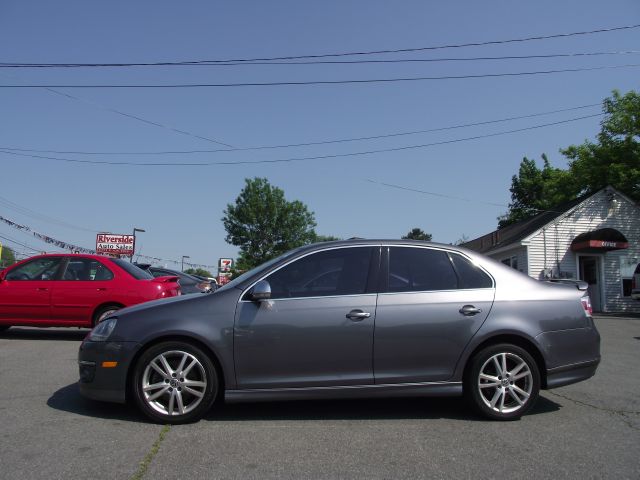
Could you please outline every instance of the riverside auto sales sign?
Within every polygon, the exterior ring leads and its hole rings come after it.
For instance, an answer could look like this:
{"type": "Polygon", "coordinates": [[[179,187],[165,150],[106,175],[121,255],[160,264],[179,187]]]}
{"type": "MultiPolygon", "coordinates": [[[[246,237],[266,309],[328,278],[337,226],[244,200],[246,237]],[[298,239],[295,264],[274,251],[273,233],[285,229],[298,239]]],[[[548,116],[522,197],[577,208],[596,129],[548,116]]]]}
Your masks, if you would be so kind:
{"type": "Polygon", "coordinates": [[[134,251],[134,235],[106,234],[98,234],[96,240],[96,252],[99,254],[124,255],[133,255],[134,251]]]}

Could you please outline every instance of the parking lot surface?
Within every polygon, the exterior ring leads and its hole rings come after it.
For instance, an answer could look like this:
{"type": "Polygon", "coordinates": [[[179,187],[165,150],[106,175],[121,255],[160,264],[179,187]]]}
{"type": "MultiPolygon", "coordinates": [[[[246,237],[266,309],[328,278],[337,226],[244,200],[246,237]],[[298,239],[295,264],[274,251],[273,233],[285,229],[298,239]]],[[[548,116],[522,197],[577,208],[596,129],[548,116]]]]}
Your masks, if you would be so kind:
{"type": "Polygon", "coordinates": [[[0,479],[108,478],[113,479],[144,478],[459,478],[640,478],[640,318],[596,317],[596,323],[602,336],[602,362],[596,376],[585,382],[542,393],[534,410],[519,421],[503,423],[487,421],[473,414],[461,399],[407,399],[261,403],[219,406],[197,424],[170,427],[149,423],[131,406],[94,402],[80,397],[77,386],[77,350],[86,330],[13,328],[0,335],[0,479]]]}

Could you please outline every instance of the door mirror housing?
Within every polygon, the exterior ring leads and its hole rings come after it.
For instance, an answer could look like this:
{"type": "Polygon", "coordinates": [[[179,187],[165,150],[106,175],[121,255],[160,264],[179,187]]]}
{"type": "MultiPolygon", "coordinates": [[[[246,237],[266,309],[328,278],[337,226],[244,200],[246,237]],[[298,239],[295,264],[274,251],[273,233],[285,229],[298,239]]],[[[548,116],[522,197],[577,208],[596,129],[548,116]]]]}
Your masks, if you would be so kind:
{"type": "Polygon", "coordinates": [[[250,295],[251,300],[259,302],[271,299],[271,288],[269,282],[265,280],[260,280],[262,281],[257,282],[251,290],[250,295]]]}
{"type": "Polygon", "coordinates": [[[6,269],[5,269],[1,271],[0,272],[0,282],[4,281],[6,276],[6,269]]]}

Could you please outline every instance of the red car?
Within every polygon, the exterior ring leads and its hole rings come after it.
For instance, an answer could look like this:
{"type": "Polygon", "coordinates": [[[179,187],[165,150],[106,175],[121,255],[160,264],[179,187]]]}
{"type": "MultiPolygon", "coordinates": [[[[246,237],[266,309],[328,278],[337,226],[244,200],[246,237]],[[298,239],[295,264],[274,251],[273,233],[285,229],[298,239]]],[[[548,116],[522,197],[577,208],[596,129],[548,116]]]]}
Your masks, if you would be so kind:
{"type": "Polygon", "coordinates": [[[115,310],[147,301],[180,295],[180,287],[176,276],[155,277],[124,260],[94,255],[72,254],[47,254],[26,259],[0,272],[0,331],[15,325],[47,327],[60,326],[93,327],[115,310]]]}

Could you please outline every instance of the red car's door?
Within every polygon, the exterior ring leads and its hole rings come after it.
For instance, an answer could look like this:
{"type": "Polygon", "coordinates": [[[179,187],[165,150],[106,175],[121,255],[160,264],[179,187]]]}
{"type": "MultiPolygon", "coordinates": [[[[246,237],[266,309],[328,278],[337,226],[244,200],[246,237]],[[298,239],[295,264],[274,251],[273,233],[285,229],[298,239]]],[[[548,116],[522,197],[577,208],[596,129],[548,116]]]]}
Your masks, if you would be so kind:
{"type": "Polygon", "coordinates": [[[31,260],[9,269],[0,284],[0,320],[9,320],[18,324],[38,324],[50,321],[50,307],[51,293],[57,277],[59,267],[63,257],[37,257],[31,260]]]}
{"type": "Polygon", "coordinates": [[[114,283],[113,274],[105,265],[93,258],[73,256],[69,258],[61,278],[54,287],[51,300],[51,314],[53,319],[68,325],[76,325],[91,326],[93,314],[98,306],[112,300],[114,283]]]}

